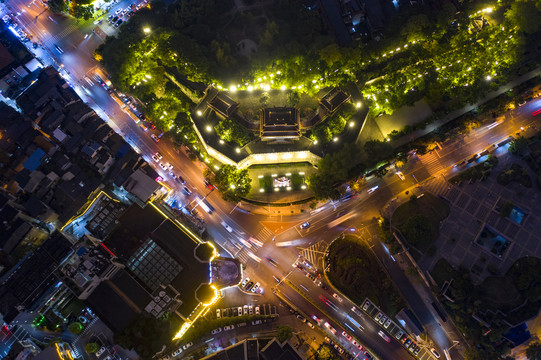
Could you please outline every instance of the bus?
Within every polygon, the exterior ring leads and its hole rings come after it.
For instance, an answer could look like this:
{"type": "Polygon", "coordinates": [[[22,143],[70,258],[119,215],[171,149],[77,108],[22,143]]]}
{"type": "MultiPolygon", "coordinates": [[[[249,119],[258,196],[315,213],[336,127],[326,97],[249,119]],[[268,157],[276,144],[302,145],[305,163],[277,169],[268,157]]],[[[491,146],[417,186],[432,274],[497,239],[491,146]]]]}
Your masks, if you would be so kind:
{"type": "Polygon", "coordinates": [[[198,205],[202,207],[208,214],[212,214],[211,213],[216,210],[210,205],[207,200],[204,199],[200,200],[198,198],[197,205],[198,205]]]}

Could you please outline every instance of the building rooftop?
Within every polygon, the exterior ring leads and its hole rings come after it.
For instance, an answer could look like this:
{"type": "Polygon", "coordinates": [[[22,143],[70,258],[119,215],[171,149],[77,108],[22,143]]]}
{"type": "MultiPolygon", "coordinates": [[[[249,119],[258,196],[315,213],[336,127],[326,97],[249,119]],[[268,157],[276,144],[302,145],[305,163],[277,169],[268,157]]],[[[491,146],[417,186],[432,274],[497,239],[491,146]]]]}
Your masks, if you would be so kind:
{"type": "Polygon", "coordinates": [[[119,219],[119,224],[110,234],[105,241],[106,246],[127,263],[130,270],[145,287],[151,292],[156,289],[158,285],[171,285],[180,295],[179,299],[181,304],[177,311],[187,318],[199,303],[196,297],[196,292],[201,285],[209,283],[209,263],[199,261],[195,256],[195,251],[198,244],[171,221],[158,212],[155,208],[149,205],[142,208],[137,205],[132,205],[119,219]],[[163,254],[167,254],[165,262],[159,259],[163,254]]]}
{"type": "Polygon", "coordinates": [[[147,202],[153,195],[162,186],[140,169],[139,169],[130,175],[123,185],[124,188],[143,202],[147,202]]]}
{"type": "Polygon", "coordinates": [[[319,98],[319,103],[324,107],[331,113],[332,113],[342,106],[345,103],[350,100],[351,96],[337,87],[335,87],[320,99],[319,98]]]}
{"type": "Polygon", "coordinates": [[[228,117],[238,108],[239,104],[232,99],[224,92],[220,91],[208,102],[209,107],[215,111],[219,114],[224,117],[228,117]]]}
{"type": "Polygon", "coordinates": [[[103,281],[92,293],[87,300],[91,307],[98,315],[100,319],[116,332],[120,332],[142,312],[147,304],[151,301],[151,296],[126,270],[120,270],[109,280],[103,281]]]}
{"type": "Polygon", "coordinates": [[[262,140],[285,139],[283,138],[296,139],[302,135],[300,129],[300,114],[297,108],[291,107],[277,107],[273,108],[265,108],[261,109],[260,136],[262,140]]]}
{"type": "Polygon", "coordinates": [[[31,308],[37,299],[59,280],[56,277],[53,273],[62,262],[72,251],[71,244],[60,231],[55,231],[41,246],[34,251],[30,253],[0,279],[0,313],[4,316],[4,320],[9,323],[22,309],[31,308]]]}

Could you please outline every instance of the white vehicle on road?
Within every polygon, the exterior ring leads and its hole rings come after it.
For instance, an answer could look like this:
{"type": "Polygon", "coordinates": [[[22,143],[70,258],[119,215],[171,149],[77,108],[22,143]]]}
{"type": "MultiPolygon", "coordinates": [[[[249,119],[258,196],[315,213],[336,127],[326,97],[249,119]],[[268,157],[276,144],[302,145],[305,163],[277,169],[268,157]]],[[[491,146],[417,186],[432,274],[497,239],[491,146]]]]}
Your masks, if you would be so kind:
{"type": "Polygon", "coordinates": [[[233,231],[233,229],[224,221],[222,221],[221,224],[228,232],[232,233],[233,231]]]}
{"type": "Polygon", "coordinates": [[[371,194],[372,193],[379,188],[379,186],[375,186],[373,187],[369,189],[368,189],[367,193],[368,191],[368,194],[371,194]]]}

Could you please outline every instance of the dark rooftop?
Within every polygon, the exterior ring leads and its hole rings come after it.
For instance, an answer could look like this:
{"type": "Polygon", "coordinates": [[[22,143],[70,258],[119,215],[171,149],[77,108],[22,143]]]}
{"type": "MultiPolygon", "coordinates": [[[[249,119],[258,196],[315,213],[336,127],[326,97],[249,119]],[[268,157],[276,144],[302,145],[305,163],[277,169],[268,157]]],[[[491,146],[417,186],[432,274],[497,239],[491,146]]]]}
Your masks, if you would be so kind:
{"type": "Polygon", "coordinates": [[[319,99],[320,104],[326,108],[330,113],[332,113],[342,106],[346,102],[351,98],[351,96],[337,87],[333,88],[333,89],[323,96],[323,98],[319,99]]]}
{"type": "Polygon", "coordinates": [[[116,332],[120,332],[142,312],[151,299],[150,294],[134,279],[124,270],[119,270],[112,279],[103,282],[92,292],[87,301],[98,315],[100,319],[116,332]]]}
{"type": "Polygon", "coordinates": [[[60,264],[71,252],[71,243],[64,237],[62,233],[55,231],[41,246],[33,252],[28,254],[24,259],[7,273],[0,280],[0,311],[4,316],[4,321],[9,322],[17,315],[19,311],[16,307],[28,308],[45,292],[58,280],[53,273],[60,264]]]}
{"type": "Polygon", "coordinates": [[[302,135],[300,129],[300,114],[297,108],[291,107],[276,107],[274,108],[265,108],[261,109],[261,120],[260,135],[263,140],[279,138],[298,138],[302,135]]]}
{"type": "Polygon", "coordinates": [[[275,338],[263,348],[260,353],[263,360],[304,360],[295,350],[288,341],[282,344],[275,338]]]}
{"type": "Polygon", "coordinates": [[[209,101],[208,105],[212,109],[224,117],[228,117],[238,108],[239,104],[232,99],[228,96],[227,96],[225,92],[219,91],[213,99],[209,101]]]}

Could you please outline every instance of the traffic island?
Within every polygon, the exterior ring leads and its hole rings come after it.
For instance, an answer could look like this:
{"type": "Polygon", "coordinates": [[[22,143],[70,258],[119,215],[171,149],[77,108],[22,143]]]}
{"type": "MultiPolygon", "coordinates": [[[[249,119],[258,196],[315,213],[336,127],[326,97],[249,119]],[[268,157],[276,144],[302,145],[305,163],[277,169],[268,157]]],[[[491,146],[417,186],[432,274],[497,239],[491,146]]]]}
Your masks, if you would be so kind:
{"type": "Polygon", "coordinates": [[[359,305],[367,298],[375,304],[386,313],[390,315],[396,314],[405,304],[402,298],[387,275],[382,268],[366,243],[352,235],[347,235],[333,241],[329,246],[325,258],[325,274],[331,284],[338,290],[354,302],[359,305]]]}

